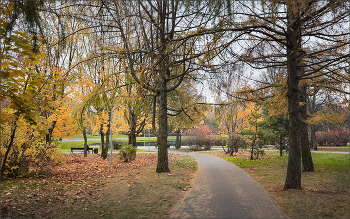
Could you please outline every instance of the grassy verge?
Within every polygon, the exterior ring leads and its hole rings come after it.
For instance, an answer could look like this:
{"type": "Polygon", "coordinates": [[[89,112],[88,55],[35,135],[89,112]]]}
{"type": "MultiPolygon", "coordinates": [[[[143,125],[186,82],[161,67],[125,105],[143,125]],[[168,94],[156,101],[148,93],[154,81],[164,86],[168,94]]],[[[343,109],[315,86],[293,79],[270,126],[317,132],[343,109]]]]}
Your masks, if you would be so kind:
{"type": "MultiPolygon", "coordinates": [[[[80,141],[63,141],[65,142],[60,142],[60,152],[71,152],[71,148],[74,147],[79,147],[83,148],[84,146],[84,142],[80,141]]],[[[88,145],[91,145],[98,144],[101,142],[97,140],[90,140],[89,142],[88,140],[88,145]]],[[[137,152],[148,152],[148,150],[137,149],[137,152]]],[[[99,151],[101,151],[100,147],[99,149],[98,147],[99,151]]]]}
{"type": "Polygon", "coordinates": [[[197,167],[196,163],[191,156],[169,154],[169,161],[170,173],[155,173],[157,157],[154,153],[144,153],[136,155],[136,160],[129,163],[125,163],[113,158],[113,165],[109,165],[109,160],[102,160],[98,155],[90,155],[86,158],[79,154],[65,154],[66,162],[58,167],[54,175],[26,178],[7,179],[1,183],[1,218],[144,218],[168,218],[174,208],[183,197],[192,183],[197,167]]]}
{"type": "MultiPolygon", "coordinates": [[[[68,137],[68,139],[73,140],[83,140],[83,136],[81,135],[76,135],[68,137]]],[[[89,134],[87,134],[87,138],[90,139],[98,139],[102,138],[100,136],[96,136],[89,134]]],[[[128,138],[128,136],[126,135],[113,135],[113,138],[128,138]]]]}
{"type": "Polygon", "coordinates": [[[302,190],[292,190],[284,191],[283,188],[285,179],[288,155],[286,154],[282,157],[278,156],[278,152],[266,152],[265,156],[259,160],[251,161],[242,153],[235,156],[237,157],[230,157],[226,156],[222,153],[217,153],[218,155],[244,169],[247,173],[258,181],[269,193],[280,207],[287,217],[292,218],[349,218],[349,155],[343,154],[338,154],[324,153],[320,154],[312,153],[315,168],[315,172],[302,172],[302,190]]]}
{"type": "Polygon", "coordinates": [[[138,142],[148,142],[149,140],[152,141],[157,141],[157,137],[149,137],[151,138],[145,137],[137,137],[136,140],[138,142]]]}
{"type": "MultiPolygon", "coordinates": [[[[155,137],[150,137],[150,138],[146,136],[145,137],[139,136],[141,137],[137,137],[137,141],[140,142],[149,141],[155,141],[158,139],[155,137]]],[[[81,135],[76,135],[71,137],[67,138],[70,140],[83,140],[83,136],[81,135]]],[[[128,139],[128,136],[126,135],[113,135],[113,138],[117,138],[128,139]]],[[[100,138],[100,136],[96,136],[88,134],[87,137],[89,139],[94,139],[99,140],[100,138]]],[[[169,136],[168,139],[168,141],[174,141],[176,140],[176,136],[169,136]]]]}

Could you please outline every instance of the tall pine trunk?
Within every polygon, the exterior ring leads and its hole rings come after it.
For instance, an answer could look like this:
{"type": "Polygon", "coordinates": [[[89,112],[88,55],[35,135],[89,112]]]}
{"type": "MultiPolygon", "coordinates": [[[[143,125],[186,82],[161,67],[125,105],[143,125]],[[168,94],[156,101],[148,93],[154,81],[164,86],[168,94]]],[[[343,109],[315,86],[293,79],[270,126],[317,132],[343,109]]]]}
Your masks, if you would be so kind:
{"type": "MultiPolygon", "coordinates": [[[[302,159],[302,163],[303,171],[309,172],[313,172],[314,171],[314,167],[312,158],[309,146],[308,136],[307,123],[306,123],[302,121],[301,124],[300,132],[301,143],[302,159]]],[[[301,114],[301,116],[303,120],[307,119],[307,103],[306,105],[307,97],[307,92],[306,94],[307,88],[305,84],[304,84],[300,86],[300,101],[304,103],[303,104],[300,108],[301,114]]]]}
{"type": "Polygon", "coordinates": [[[287,83],[288,89],[287,93],[288,101],[289,125],[289,151],[287,173],[284,188],[284,190],[291,189],[301,189],[301,152],[300,129],[301,121],[299,105],[299,97],[298,93],[299,89],[299,79],[298,77],[301,71],[300,66],[301,62],[300,57],[301,55],[299,50],[301,47],[301,27],[299,3],[294,1],[287,1],[287,20],[288,24],[287,31],[287,38],[288,42],[287,49],[287,68],[288,76],[287,83]]]}
{"type": "Polygon", "coordinates": [[[157,165],[156,172],[160,173],[163,172],[170,172],[170,170],[168,166],[168,160],[167,139],[167,100],[166,83],[164,80],[161,85],[161,91],[159,95],[159,130],[157,138],[158,148],[158,160],[157,165]]]}
{"type": "Polygon", "coordinates": [[[159,95],[159,106],[158,119],[159,129],[157,138],[158,148],[158,160],[157,165],[156,172],[160,173],[163,172],[170,172],[168,165],[168,159],[167,136],[167,82],[170,76],[170,73],[168,65],[167,54],[166,56],[167,51],[166,44],[168,39],[165,28],[166,23],[167,9],[166,5],[167,5],[165,0],[159,2],[160,6],[159,16],[159,32],[158,30],[159,36],[160,46],[159,50],[160,58],[160,69],[159,73],[160,81],[159,83],[160,87],[158,91],[159,95]]]}

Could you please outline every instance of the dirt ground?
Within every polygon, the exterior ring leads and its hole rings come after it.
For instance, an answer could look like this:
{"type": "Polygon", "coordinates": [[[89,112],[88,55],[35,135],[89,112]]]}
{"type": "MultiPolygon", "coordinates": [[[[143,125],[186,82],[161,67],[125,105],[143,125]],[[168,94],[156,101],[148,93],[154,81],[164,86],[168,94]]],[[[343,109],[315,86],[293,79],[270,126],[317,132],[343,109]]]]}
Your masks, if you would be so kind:
{"type": "MultiPolygon", "coordinates": [[[[318,147],[318,151],[332,151],[345,152],[349,152],[349,147],[341,147],[343,148],[336,147],[330,148],[332,147],[323,148],[325,147],[318,147]]],[[[313,151],[313,149],[309,149],[312,151],[313,151]]]]}

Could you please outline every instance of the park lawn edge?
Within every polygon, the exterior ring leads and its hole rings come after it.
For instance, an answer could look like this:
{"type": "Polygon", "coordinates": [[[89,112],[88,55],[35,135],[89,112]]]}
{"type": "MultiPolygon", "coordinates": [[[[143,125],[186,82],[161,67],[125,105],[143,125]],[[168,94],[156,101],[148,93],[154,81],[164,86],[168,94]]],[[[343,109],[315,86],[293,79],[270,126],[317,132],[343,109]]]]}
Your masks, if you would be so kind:
{"type": "Polygon", "coordinates": [[[315,168],[315,172],[302,172],[302,190],[283,190],[288,157],[288,152],[281,159],[278,155],[278,152],[268,152],[262,159],[251,161],[247,158],[227,156],[213,152],[212,154],[217,155],[226,160],[242,168],[245,172],[256,180],[261,186],[265,188],[286,216],[290,218],[349,218],[349,154],[321,153],[312,153],[315,168]],[[275,154],[275,157],[271,157],[271,154],[275,154]]]}

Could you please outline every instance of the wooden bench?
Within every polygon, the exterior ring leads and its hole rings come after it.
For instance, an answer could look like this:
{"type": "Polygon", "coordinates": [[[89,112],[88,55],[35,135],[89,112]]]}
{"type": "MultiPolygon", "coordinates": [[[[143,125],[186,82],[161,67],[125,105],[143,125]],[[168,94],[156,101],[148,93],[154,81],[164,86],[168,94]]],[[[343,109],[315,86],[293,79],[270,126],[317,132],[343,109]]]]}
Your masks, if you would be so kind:
{"type": "Polygon", "coordinates": [[[167,146],[169,148],[171,148],[172,145],[175,149],[176,145],[175,143],[168,143],[167,146]]]}
{"type": "MultiPolygon", "coordinates": [[[[73,151],[78,151],[83,153],[84,152],[84,148],[71,148],[71,153],[73,153],[73,151]]],[[[93,148],[88,148],[87,151],[89,154],[90,150],[92,154],[94,150],[93,148]]]]}

